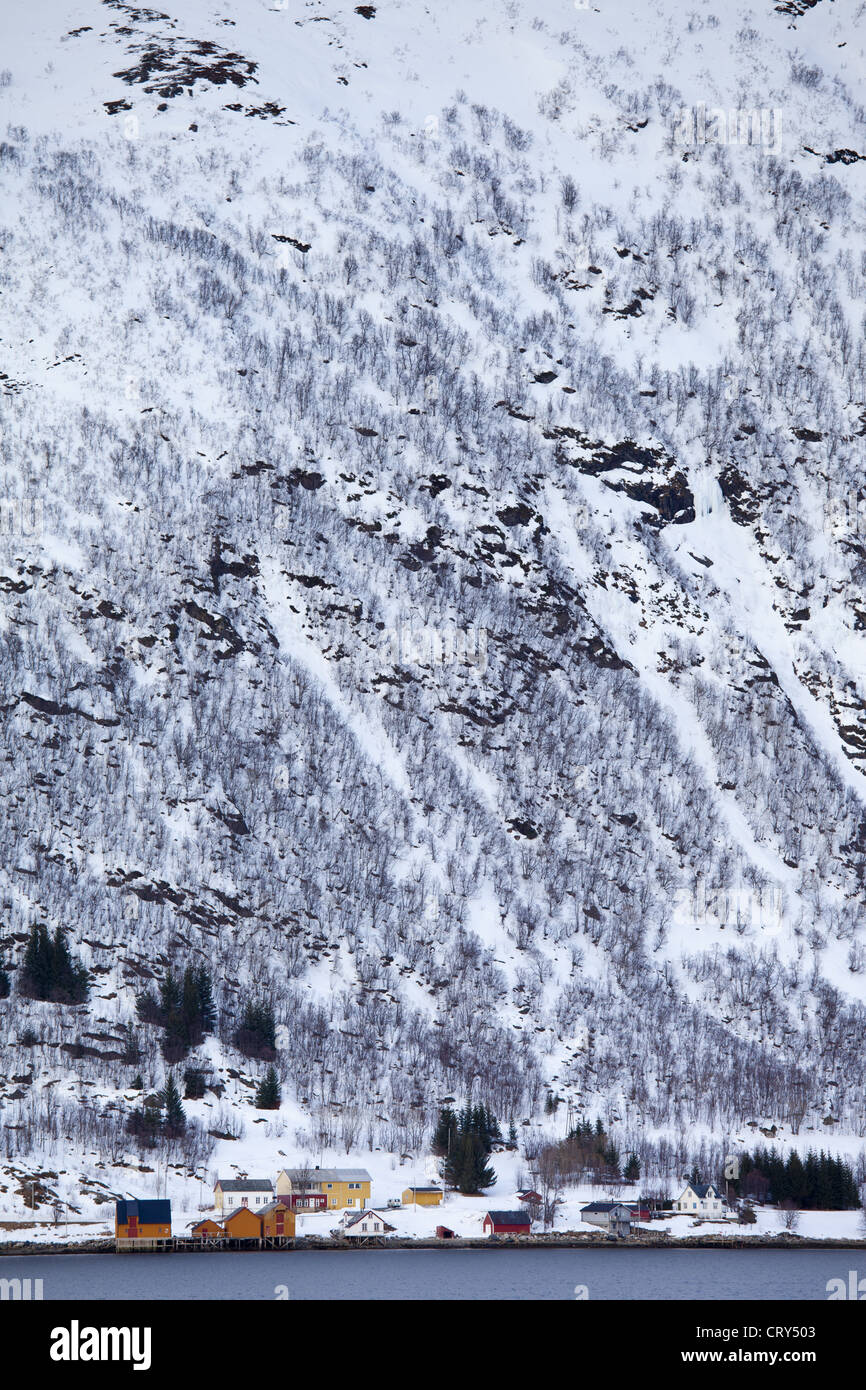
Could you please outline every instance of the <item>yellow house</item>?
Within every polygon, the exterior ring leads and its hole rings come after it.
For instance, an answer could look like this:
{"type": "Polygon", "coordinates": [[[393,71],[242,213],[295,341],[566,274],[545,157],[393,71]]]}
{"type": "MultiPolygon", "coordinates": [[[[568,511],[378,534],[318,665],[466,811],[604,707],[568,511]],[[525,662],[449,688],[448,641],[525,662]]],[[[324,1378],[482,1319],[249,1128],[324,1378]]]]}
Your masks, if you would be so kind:
{"type": "MultiPolygon", "coordinates": [[[[294,1194],[296,1198],[301,1194],[321,1194],[325,1201],[314,1204],[327,1209],[363,1209],[370,1199],[372,1178],[367,1170],[357,1169],[317,1168],[281,1170],[276,1179],[276,1197],[290,1200],[294,1194]]],[[[301,1203],[289,1201],[296,1209],[300,1209],[301,1203]]],[[[303,1203],[312,1207],[313,1203],[303,1203]]]]}
{"type": "Polygon", "coordinates": [[[441,1205],[443,1198],[443,1192],[440,1187],[409,1187],[404,1190],[402,1196],[403,1205],[436,1206],[441,1205]]]}

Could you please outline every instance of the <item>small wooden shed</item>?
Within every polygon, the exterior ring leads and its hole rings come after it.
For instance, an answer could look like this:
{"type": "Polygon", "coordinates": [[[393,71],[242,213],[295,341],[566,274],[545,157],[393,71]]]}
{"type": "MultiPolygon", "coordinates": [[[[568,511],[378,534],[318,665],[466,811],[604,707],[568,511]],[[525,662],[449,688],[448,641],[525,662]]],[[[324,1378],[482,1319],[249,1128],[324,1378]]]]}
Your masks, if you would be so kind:
{"type": "Polygon", "coordinates": [[[224,1218],[223,1226],[226,1237],[233,1240],[258,1239],[262,1236],[262,1226],[261,1215],[247,1207],[239,1207],[224,1218]]]}
{"type": "Polygon", "coordinates": [[[191,1230],[191,1237],[202,1240],[218,1240],[225,1238],[225,1232],[222,1226],[218,1222],[211,1218],[205,1218],[194,1225],[191,1230]]]}
{"type": "Polygon", "coordinates": [[[423,1187],[407,1187],[402,1194],[402,1201],[404,1205],[437,1206],[441,1204],[443,1199],[443,1193],[442,1188],[431,1186],[423,1187]]]}

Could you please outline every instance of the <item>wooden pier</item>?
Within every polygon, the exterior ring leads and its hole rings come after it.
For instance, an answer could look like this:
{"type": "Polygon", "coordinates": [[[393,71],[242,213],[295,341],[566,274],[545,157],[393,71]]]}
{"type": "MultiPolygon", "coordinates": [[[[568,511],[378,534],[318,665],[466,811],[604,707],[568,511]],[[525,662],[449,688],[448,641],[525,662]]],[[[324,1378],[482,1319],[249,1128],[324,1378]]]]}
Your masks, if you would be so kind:
{"type": "Polygon", "coordinates": [[[267,1236],[242,1238],[236,1237],[218,1237],[173,1236],[160,1238],[140,1238],[114,1237],[115,1253],[136,1253],[197,1252],[202,1251],[291,1249],[295,1246],[294,1237],[267,1236]]]}

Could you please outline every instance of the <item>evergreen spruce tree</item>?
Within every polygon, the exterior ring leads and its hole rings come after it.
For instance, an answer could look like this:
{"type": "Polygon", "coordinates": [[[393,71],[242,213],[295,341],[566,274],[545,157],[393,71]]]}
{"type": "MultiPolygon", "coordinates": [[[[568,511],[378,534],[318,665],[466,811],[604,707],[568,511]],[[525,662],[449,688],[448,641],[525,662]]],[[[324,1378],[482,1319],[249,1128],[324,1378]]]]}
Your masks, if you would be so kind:
{"type": "Polygon", "coordinates": [[[260,1109],[267,1109],[274,1110],[279,1109],[281,1102],[281,1088],[276,1070],[272,1063],[257,1089],[255,1100],[255,1106],[260,1109]]]}
{"type": "Polygon", "coordinates": [[[276,1028],[274,1011],[270,1004],[263,1001],[246,1003],[242,1021],[234,1035],[234,1043],[244,1055],[263,1060],[273,1060],[276,1056],[276,1028]]]}
{"type": "Polygon", "coordinates": [[[809,1195],[806,1188],[806,1178],[804,1166],[799,1154],[792,1150],[789,1155],[786,1167],[786,1196],[799,1210],[808,1204],[809,1195]]]}
{"type": "Polygon", "coordinates": [[[216,1025],[216,1009],[213,997],[212,980],[210,973],[202,966],[196,974],[196,983],[198,998],[198,1011],[201,1030],[203,1034],[211,1033],[216,1025]]]}
{"type": "Polygon", "coordinates": [[[443,1150],[445,1158],[443,1173],[447,1185],[465,1194],[475,1194],[496,1182],[495,1172],[487,1163],[491,1142],[491,1114],[482,1106],[471,1107],[466,1106],[457,1117],[450,1111],[441,1112],[435,1139],[441,1149],[447,1141],[448,1147],[443,1150]]]}
{"type": "Polygon", "coordinates": [[[131,1025],[126,1025],[126,1038],[122,1059],[123,1063],[128,1066],[137,1065],[141,1059],[141,1048],[139,1043],[138,1036],[131,1025]]]}
{"type": "Polygon", "coordinates": [[[184,1099],[200,1099],[206,1094],[206,1080],[204,1072],[197,1068],[185,1068],[184,1073],[184,1099]]]}
{"type": "Polygon", "coordinates": [[[21,972],[20,990],[26,996],[57,1003],[80,1003],[86,1000],[88,993],[88,971],[75,962],[68,948],[65,929],[58,927],[52,940],[44,924],[32,927],[21,972]]]}
{"type": "Polygon", "coordinates": [[[51,978],[51,991],[53,995],[58,993],[62,994],[70,992],[74,986],[74,969],[63,929],[59,925],[55,932],[52,945],[51,978]]]}
{"type": "Polygon", "coordinates": [[[186,1126],[186,1118],[179,1092],[173,1076],[170,1072],[160,1096],[163,1114],[162,1123],[163,1132],[170,1137],[176,1137],[183,1133],[186,1126]]]}
{"type": "Polygon", "coordinates": [[[32,927],[21,971],[21,991],[33,997],[44,1000],[48,998],[51,985],[51,946],[46,927],[40,924],[32,927]]]}
{"type": "Polygon", "coordinates": [[[199,1002],[200,998],[196,971],[189,967],[184,970],[181,992],[180,1014],[183,1040],[188,1047],[197,1045],[203,1037],[199,1002]]]}
{"type": "Polygon", "coordinates": [[[640,1164],[636,1155],[631,1153],[626,1164],[623,1175],[626,1181],[632,1183],[639,1181],[640,1177],[640,1164]]]}
{"type": "Polygon", "coordinates": [[[431,1147],[433,1154],[442,1157],[447,1156],[453,1147],[458,1131],[458,1119],[456,1114],[450,1107],[445,1107],[440,1110],[436,1127],[434,1131],[431,1147]]]}
{"type": "Polygon", "coordinates": [[[164,1020],[179,1012],[181,1001],[181,989],[173,970],[170,966],[160,986],[160,1008],[164,1020]]]}
{"type": "Polygon", "coordinates": [[[496,1174],[487,1161],[488,1151],[481,1136],[470,1131],[463,1138],[463,1156],[461,1181],[458,1185],[458,1190],[465,1194],[478,1193],[494,1184],[496,1180],[496,1174]]]}
{"type": "Polygon", "coordinates": [[[4,969],[0,961],[0,999],[8,997],[10,993],[10,983],[8,974],[4,969]]]}
{"type": "Polygon", "coordinates": [[[160,1023],[162,1018],[160,1002],[152,990],[148,988],[136,997],[136,1012],[143,1023],[160,1023]]]}

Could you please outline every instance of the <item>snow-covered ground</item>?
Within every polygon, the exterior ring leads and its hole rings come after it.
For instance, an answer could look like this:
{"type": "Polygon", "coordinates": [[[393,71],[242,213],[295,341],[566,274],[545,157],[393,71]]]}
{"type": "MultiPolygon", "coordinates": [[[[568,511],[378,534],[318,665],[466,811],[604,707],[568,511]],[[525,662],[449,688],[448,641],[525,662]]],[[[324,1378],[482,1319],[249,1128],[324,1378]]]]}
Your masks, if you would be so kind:
{"type": "MultiPolygon", "coordinates": [[[[357,1150],[350,1155],[334,1150],[300,1157],[260,1133],[241,1145],[222,1144],[217,1166],[201,1181],[185,1179],[170,1169],[124,1177],[122,1195],[139,1197],[166,1196],[171,1197],[173,1233],[181,1236],[205,1214],[217,1215],[211,1187],[216,1176],[231,1178],[239,1176],[274,1180],[282,1166],[364,1167],[371,1175],[371,1196],[366,1205],[383,1211],[396,1237],[426,1238],[435,1235],[436,1226],[443,1224],[462,1237],[481,1237],[484,1214],[491,1209],[519,1209],[518,1191],[532,1186],[532,1176],[522,1154],[503,1150],[490,1156],[497,1180],[483,1195],[467,1196],[449,1190],[438,1207],[401,1206],[389,1209],[389,1201],[401,1201],[407,1187],[437,1185],[438,1163],[431,1155],[405,1156],[357,1150]]],[[[46,1209],[37,1211],[38,1224],[28,1225],[25,1205],[6,1201],[0,1203],[0,1223],[15,1221],[15,1229],[0,1228],[0,1244],[27,1241],[70,1244],[113,1233],[113,1204],[99,1206],[85,1201],[67,1223],[65,1211],[54,1222],[46,1209]]],[[[756,1224],[742,1226],[733,1219],[711,1221],[671,1212],[645,1225],[650,1231],[669,1234],[674,1239],[727,1231],[743,1238],[782,1234],[786,1229],[780,1212],[772,1205],[755,1204],[756,1224]]],[[[591,1201],[634,1200],[646,1194],[646,1183],[564,1186],[552,1230],[597,1236],[597,1228],[579,1220],[581,1208],[591,1201]]],[[[793,1232],[802,1238],[860,1240],[866,1238],[861,1212],[853,1211],[801,1211],[793,1232]]],[[[297,1236],[328,1236],[337,1227],[342,1210],[297,1216],[297,1236]]],[[[811,1136],[802,1136],[792,1143],[804,1155],[813,1142],[811,1136]]],[[[682,1185],[674,1183],[670,1194],[677,1197],[682,1185]]],[[[851,1154],[851,1145],[841,1145],[840,1153],[851,1154]]],[[[532,1229],[541,1232],[544,1227],[538,1222],[532,1229]]]]}
{"type": "MultiPolygon", "coordinates": [[[[423,1152],[442,1098],[485,1100],[506,1127],[541,1133],[548,1092],[631,1147],[644,1137],[713,1148],[712,1161],[762,1129],[847,1154],[861,1169],[866,1110],[866,643],[864,510],[866,153],[863,14],[843,5],[785,6],[497,1],[250,1],[230,12],[205,0],[172,0],[166,11],[109,0],[45,0],[6,21],[0,76],[0,617],[1,958],[13,990],[0,1004],[0,1214],[20,1215],[31,1176],[85,1214],[97,1194],[169,1192],[181,1212],[195,1212],[196,1173],[268,1170],[312,1150],[377,1166],[376,1201],[405,1181],[398,1154],[423,1152]],[[212,970],[219,1023],[183,1063],[165,1063],[158,1028],[137,1022],[136,995],[188,963],[212,970]],[[187,1150],[138,1151],[125,1130],[130,1111],[188,1064],[207,1072],[209,1093],[185,1108],[203,1127],[187,1150]],[[86,1006],[33,1003],[17,988],[29,929],[63,925],[92,982],[86,1006]],[[232,1040],[245,1002],[267,998],[277,1013],[282,1110],[258,1115],[249,1104],[265,1067],[242,1057],[232,1040]],[[461,636],[463,657],[436,658],[442,632],[461,636]],[[465,656],[482,631],[484,660],[465,656]]],[[[508,1171],[484,1201],[509,1204],[508,1171]]],[[[482,1208],[452,1197],[459,1222],[482,1208]]]]}

